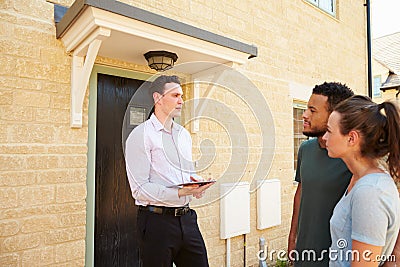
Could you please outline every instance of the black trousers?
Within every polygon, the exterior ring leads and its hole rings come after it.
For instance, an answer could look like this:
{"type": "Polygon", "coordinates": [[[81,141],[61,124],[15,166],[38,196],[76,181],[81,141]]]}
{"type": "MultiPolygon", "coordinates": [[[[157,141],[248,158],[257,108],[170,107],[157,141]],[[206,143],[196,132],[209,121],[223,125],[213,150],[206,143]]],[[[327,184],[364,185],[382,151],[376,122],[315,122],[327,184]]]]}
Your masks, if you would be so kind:
{"type": "Polygon", "coordinates": [[[139,248],[142,267],[171,267],[173,262],[178,267],[209,267],[205,244],[197,224],[197,215],[194,210],[190,210],[190,212],[182,216],[178,216],[158,214],[145,210],[138,210],[138,226],[139,248]]]}

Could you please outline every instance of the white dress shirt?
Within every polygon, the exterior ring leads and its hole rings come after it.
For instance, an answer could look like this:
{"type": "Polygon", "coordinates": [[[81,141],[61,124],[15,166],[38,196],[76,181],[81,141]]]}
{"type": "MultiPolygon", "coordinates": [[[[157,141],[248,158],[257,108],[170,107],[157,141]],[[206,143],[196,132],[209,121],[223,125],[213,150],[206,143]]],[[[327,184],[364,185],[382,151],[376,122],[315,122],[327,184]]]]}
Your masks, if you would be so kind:
{"type": "Polygon", "coordinates": [[[184,206],[190,202],[191,197],[178,197],[178,187],[169,187],[182,183],[190,182],[190,176],[194,173],[194,169],[192,159],[192,140],[188,131],[180,125],[174,122],[173,123],[171,132],[168,132],[153,113],[150,119],[139,125],[131,132],[126,142],[126,153],[125,157],[127,174],[132,194],[136,204],[144,206],[149,205],[173,207],[184,206]]]}

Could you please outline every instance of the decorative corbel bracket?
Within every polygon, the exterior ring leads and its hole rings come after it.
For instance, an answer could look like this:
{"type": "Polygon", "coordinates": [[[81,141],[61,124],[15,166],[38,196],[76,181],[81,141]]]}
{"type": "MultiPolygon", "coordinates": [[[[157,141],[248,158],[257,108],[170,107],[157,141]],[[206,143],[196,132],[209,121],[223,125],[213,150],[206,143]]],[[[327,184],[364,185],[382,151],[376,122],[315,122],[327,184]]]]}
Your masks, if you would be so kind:
{"type": "Polygon", "coordinates": [[[107,38],[111,35],[111,30],[103,27],[99,27],[91,33],[79,46],[73,50],[72,57],[71,84],[71,128],[81,128],[82,126],[83,104],[89,80],[94,64],[96,58],[103,40],[107,38]]]}

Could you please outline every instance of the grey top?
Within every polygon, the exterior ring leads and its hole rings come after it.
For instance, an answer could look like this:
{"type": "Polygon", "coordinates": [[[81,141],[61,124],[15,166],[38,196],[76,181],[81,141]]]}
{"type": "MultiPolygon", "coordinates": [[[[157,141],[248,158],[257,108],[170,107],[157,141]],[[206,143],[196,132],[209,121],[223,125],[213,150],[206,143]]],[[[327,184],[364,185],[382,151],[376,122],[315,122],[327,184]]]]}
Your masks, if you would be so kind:
{"type": "MultiPolygon", "coordinates": [[[[356,240],[364,243],[383,247],[381,255],[389,256],[394,248],[399,230],[400,222],[399,218],[400,214],[400,204],[399,193],[393,180],[387,173],[375,173],[369,174],[359,179],[351,190],[341,198],[334,210],[330,223],[332,242],[330,255],[331,257],[330,266],[351,266],[351,256],[350,251],[352,247],[352,240],[356,240]]],[[[361,252],[360,258],[364,257],[361,252]]]]}
{"type": "Polygon", "coordinates": [[[331,242],[329,223],[333,210],[336,204],[340,199],[345,191],[352,175],[348,170],[342,159],[334,159],[329,157],[326,149],[319,146],[318,140],[315,138],[307,141],[303,142],[299,149],[298,164],[296,174],[296,181],[300,182],[302,187],[300,208],[298,222],[297,241],[296,246],[299,256],[295,266],[328,266],[329,260],[328,252],[331,242]],[[299,264],[302,262],[307,262],[307,264],[299,264]]]}

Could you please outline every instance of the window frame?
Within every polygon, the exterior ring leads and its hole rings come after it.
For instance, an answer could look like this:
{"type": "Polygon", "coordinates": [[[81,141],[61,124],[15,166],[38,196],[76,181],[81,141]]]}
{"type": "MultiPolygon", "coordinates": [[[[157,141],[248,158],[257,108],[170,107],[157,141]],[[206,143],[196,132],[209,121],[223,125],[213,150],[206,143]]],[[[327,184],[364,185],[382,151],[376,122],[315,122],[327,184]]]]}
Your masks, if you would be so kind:
{"type": "MultiPolygon", "coordinates": [[[[294,101],[292,107],[292,114],[293,126],[293,149],[294,149],[293,153],[294,173],[296,172],[296,166],[298,151],[300,145],[303,141],[308,140],[308,137],[302,134],[302,129],[301,132],[297,131],[296,130],[295,120],[299,119],[295,118],[294,113],[295,109],[301,110],[304,112],[307,108],[307,103],[302,101],[294,101]],[[297,142],[300,140],[304,140],[299,143],[297,142]]],[[[301,121],[303,121],[302,118],[301,121]]]]}
{"type": "Polygon", "coordinates": [[[382,91],[380,89],[382,85],[382,79],[381,75],[375,75],[373,78],[373,90],[372,94],[374,98],[378,98],[382,97],[382,91]],[[378,90],[376,87],[376,79],[379,79],[379,83],[378,90]]]}
{"type": "Polygon", "coordinates": [[[335,0],[304,0],[307,2],[311,4],[324,12],[329,13],[327,14],[334,16],[332,17],[336,17],[336,9],[337,9],[336,5],[337,1],[335,0]],[[323,5],[325,3],[321,1],[330,1],[332,6],[332,9],[334,10],[330,10],[326,9],[323,5]]]}

